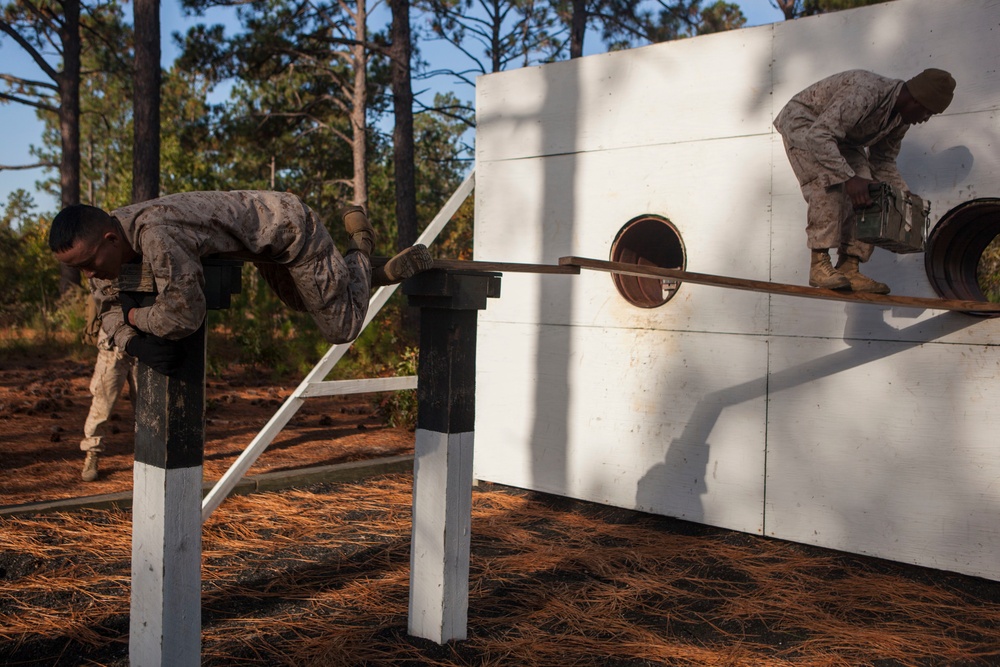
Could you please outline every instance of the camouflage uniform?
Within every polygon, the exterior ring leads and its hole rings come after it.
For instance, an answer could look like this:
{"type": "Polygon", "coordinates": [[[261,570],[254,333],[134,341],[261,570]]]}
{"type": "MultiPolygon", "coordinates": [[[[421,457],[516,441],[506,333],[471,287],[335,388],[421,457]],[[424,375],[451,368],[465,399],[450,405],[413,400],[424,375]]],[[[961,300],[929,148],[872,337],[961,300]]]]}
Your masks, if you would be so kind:
{"type": "Polygon", "coordinates": [[[808,206],[807,221],[807,244],[811,249],[840,248],[840,255],[849,254],[867,262],[874,248],[855,239],[854,211],[843,184],[854,175],[890,183],[904,190],[909,190],[895,166],[903,137],[909,128],[892,109],[905,81],[884,77],[864,70],[851,70],[825,78],[795,95],[778,114],[773,124],[783,138],[785,149],[808,206]]]}
{"type": "MultiPolygon", "coordinates": [[[[209,255],[230,254],[253,260],[281,299],[292,308],[311,313],[325,339],[332,343],[348,342],[358,336],[367,312],[371,277],[370,259],[362,252],[350,252],[343,258],[318,216],[295,195],[275,192],[239,191],[231,192],[197,192],[176,194],[112,210],[125,238],[151,267],[158,293],[154,305],[132,310],[137,329],[168,339],[180,339],[196,331],[205,319],[204,274],[200,259],[209,255]]],[[[122,312],[112,310],[104,317],[104,328],[121,350],[135,333],[123,320],[122,312]]]]}
{"type": "Polygon", "coordinates": [[[133,358],[114,346],[110,337],[101,327],[101,319],[110,309],[117,309],[117,292],[112,282],[91,278],[91,288],[97,297],[89,300],[97,305],[88,315],[87,337],[96,337],[98,355],[90,387],[92,401],[84,426],[84,437],[80,444],[80,449],[85,452],[104,452],[102,440],[107,422],[124,384],[128,381],[133,397],[135,393],[133,372],[135,365],[133,358]]]}

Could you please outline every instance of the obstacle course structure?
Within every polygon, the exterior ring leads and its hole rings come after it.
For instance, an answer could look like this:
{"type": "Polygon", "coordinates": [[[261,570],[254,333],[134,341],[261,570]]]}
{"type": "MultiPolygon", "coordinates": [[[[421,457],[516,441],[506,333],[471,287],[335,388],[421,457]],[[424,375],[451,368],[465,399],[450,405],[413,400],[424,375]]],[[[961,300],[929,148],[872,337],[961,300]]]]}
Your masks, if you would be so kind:
{"type": "MultiPolygon", "coordinates": [[[[1000,320],[913,303],[839,303],[638,276],[631,282],[588,270],[578,277],[505,274],[505,296],[480,316],[475,474],[479,479],[1000,580],[995,518],[1000,510],[1000,458],[996,454],[1000,320]]],[[[998,228],[996,197],[1000,191],[995,63],[1000,61],[1000,5],[990,0],[898,0],[843,12],[484,76],[477,81],[476,260],[552,264],[567,256],[665,266],[695,274],[791,285],[806,285],[805,204],[771,122],[791,95],[831,73],[860,67],[905,80],[928,66],[951,70],[959,84],[949,111],[909,131],[898,160],[911,190],[931,201],[932,244],[925,257],[877,250],[865,273],[891,285],[896,295],[977,301],[973,265],[998,228]],[[659,250],[674,258],[671,266],[649,255],[659,250]]]]}
{"type": "MultiPolygon", "coordinates": [[[[440,642],[466,636],[469,506],[472,477],[998,579],[994,518],[1000,506],[1000,463],[994,449],[998,319],[967,314],[997,310],[979,303],[967,271],[981,242],[999,223],[968,203],[1000,188],[1000,166],[979,148],[990,145],[998,102],[983,82],[984,63],[1000,61],[997,3],[987,0],[901,0],[887,5],[485,77],[479,83],[476,256],[507,262],[440,263],[406,291],[429,314],[421,346],[421,414],[416,447],[411,632],[440,642]],[[907,77],[927,60],[956,74],[960,87],[955,107],[911,138],[901,158],[902,174],[941,211],[961,210],[982,228],[974,241],[965,242],[954,217],[940,218],[944,251],[928,250],[927,263],[913,257],[877,253],[872,272],[913,297],[847,298],[847,305],[823,302],[822,290],[779,290],[805,282],[804,207],[770,121],[789,95],[832,71],[862,66],[907,77]],[[950,46],[938,52],[914,41],[922,32],[950,46]],[[497,271],[504,271],[506,295],[479,314],[498,289],[497,271]],[[963,265],[959,281],[940,262],[963,265]],[[718,290],[727,279],[743,283],[738,290],[718,290]]],[[[155,437],[137,432],[131,657],[136,664],[197,664],[200,519],[224,499],[224,487],[200,503],[200,450],[177,416],[194,423],[204,376],[204,338],[191,337],[196,353],[180,381],[141,370],[139,405],[163,412],[140,419],[155,437]]]]}

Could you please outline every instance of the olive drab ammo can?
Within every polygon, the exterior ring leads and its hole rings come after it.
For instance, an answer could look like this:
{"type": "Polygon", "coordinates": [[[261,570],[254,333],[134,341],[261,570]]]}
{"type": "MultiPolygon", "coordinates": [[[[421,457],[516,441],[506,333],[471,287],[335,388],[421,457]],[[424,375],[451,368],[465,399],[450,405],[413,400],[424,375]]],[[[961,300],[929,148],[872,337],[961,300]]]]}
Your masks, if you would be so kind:
{"type": "Polygon", "coordinates": [[[877,183],[869,187],[874,204],[857,212],[857,228],[856,235],[858,240],[884,248],[897,254],[924,252],[930,208],[930,203],[911,193],[905,192],[886,183],[877,183]]]}

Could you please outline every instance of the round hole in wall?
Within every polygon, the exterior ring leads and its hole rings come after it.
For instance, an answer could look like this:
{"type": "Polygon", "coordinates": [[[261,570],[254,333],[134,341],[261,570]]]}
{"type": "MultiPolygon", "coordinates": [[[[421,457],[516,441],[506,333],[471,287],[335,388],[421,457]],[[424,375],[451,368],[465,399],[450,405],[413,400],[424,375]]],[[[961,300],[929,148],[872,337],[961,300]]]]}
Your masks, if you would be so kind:
{"type": "MultiPolygon", "coordinates": [[[[611,261],[639,265],[683,270],[686,266],[686,254],[683,241],[677,228],[666,218],[652,214],[644,214],[634,218],[624,225],[616,236],[611,248],[611,261]]],[[[631,276],[613,273],[612,278],[618,292],[631,304],[645,308],[654,308],[662,305],[671,299],[680,287],[680,281],[664,278],[631,276]]]]}
{"type": "MultiPolygon", "coordinates": [[[[959,205],[944,215],[928,236],[925,252],[925,269],[929,280],[936,293],[943,298],[978,301],[1000,300],[1000,240],[1000,198],[979,198],[959,205]]],[[[988,317],[997,317],[995,313],[970,313],[988,317]]]]}

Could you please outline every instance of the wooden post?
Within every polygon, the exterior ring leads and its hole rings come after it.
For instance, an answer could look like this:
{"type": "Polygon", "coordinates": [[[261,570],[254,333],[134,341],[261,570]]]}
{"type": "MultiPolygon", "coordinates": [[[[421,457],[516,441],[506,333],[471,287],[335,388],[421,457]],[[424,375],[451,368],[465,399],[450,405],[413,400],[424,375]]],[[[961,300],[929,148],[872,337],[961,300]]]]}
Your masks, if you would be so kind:
{"type": "Polygon", "coordinates": [[[185,355],[182,369],[176,377],[165,377],[142,363],[138,364],[134,477],[131,613],[129,654],[131,665],[174,667],[200,664],[201,605],[200,601],[202,465],[204,442],[205,380],[205,331],[204,326],[184,341],[185,355]]]}
{"type": "Polygon", "coordinates": [[[499,274],[428,271],[403,284],[411,306],[420,307],[420,351],[418,377],[418,416],[415,440],[410,590],[408,631],[412,635],[442,643],[467,637],[468,587],[471,511],[477,311],[485,309],[487,298],[499,296],[500,278],[499,274]]]}
{"type": "MultiPolygon", "coordinates": [[[[201,597],[201,526],[202,468],[204,447],[206,338],[204,323],[199,330],[181,341],[185,356],[178,374],[168,377],[139,362],[137,374],[135,406],[135,443],[129,663],[146,667],[195,667],[200,664],[201,597]]],[[[209,309],[228,308],[231,294],[239,291],[241,262],[205,260],[206,302],[209,309]]],[[[144,281],[141,273],[121,276],[118,287],[143,293],[143,306],[153,303],[151,280],[144,281]]]]}

